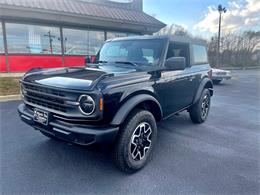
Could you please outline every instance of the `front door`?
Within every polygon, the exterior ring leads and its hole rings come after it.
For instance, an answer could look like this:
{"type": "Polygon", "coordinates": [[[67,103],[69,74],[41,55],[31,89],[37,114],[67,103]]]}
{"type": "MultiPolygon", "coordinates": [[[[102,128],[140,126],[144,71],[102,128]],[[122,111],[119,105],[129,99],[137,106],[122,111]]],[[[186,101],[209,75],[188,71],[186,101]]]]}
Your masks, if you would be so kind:
{"type": "Polygon", "coordinates": [[[190,60],[189,55],[189,45],[182,43],[173,43],[175,42],[169,44],[169,46],[167,54],[167,58],[174,57],[185,57],[186,61],[186,66],[185,70],[166,71],[162,71],[160,78],[156,83],[157,87],[157,94],[160,99],[163,108],[164,114],[164,118],[171,114],[180,110],[191,104],[194,93],[193,78],[190,73],[189,60],[190,60]]]}

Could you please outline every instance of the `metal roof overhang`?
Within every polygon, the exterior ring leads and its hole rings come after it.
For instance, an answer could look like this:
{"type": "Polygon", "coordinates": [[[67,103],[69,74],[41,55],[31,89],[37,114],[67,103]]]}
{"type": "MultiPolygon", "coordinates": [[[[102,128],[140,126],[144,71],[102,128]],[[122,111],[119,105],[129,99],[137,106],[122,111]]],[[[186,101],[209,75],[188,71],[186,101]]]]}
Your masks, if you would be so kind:
{"type": "Polygon", "coordinates": [[[83,15],[68,13],[58,12],[50,10],[40,10],[24,7],[11,6],[7,5],[6,6],[0,5],[0,19],[13,21],[40,23],[51,24],[55,25],[68,26],[72,26],[86,28],[86,27],[100,29],[113,30],[125,32],[132,32],[144,34],[151,34],[158,31],[166,25],[162,23],[159,25],[152,24],[146,23],[138,23],[130,21],[114,19],[102,17],[97,17],[93,16],[83,15]]]}

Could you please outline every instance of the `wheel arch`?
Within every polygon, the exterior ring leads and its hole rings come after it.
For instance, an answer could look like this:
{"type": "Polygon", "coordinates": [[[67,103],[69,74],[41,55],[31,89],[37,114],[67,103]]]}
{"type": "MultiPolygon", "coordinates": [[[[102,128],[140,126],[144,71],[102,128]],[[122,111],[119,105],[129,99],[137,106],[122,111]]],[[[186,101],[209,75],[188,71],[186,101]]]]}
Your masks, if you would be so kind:
{"type": "Polygon", "coordinates": [[[126,101],[123,104],[119,109],[115,115],[112,120],[111,125],[121,125],[125,120],[130,113],[132,111],[135,109],[142,109],[150,111],[153,115],[156,120],[156,121],[160,121],[163,117],[163,114],[161,106],[157,99],[151,95],[147,94],[139,94],[130,98],[126,101]]]}
{"type": "Polygon", "coordinates": [[[211,97],[212,95],[213,97],[213,84],[212,80],[208,79],[210,78],[205,77],[204,80],[203,78],[200,84],[196,94],[193,100],[193,104],[195,104],[199,99],[203,90],[205,89],[209,89],[211,97]]]}

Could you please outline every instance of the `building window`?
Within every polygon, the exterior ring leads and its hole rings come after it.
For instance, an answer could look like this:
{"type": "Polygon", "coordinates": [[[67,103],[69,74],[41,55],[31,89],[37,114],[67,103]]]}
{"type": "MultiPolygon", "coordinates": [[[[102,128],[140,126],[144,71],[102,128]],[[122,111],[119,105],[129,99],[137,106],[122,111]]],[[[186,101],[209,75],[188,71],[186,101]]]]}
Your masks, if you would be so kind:
{"type": "Polygon", "coordinates": [[[4,53],[4,44],[3,35],[2,22],[0,22],[0,53],[4,53]]]}
{"type": "Polygon", "coordinates": [[[205,47],[200,45],[193,45],[194,60],[194,64],[203,64],[208,63],[207,51],[205,47]]]}
{"type": "Polygon", "coordinates": [[[64,53],[68,55],[96,55],[100,48],[104,42],[104,31],[98,31],[80,30],[64,28],[63,30],[64,46],[64,53]]]}
{"type": "Polygon", "coordinates": [[[111,39],[121,37],[127,37],[127,33],[117,32],[107,32],[107,39],[111,39]]]}
{"type": "Polygon", "coordinates": [[[6,23],[6,30],[7,38],[8,52],[11,53],[18,53],[41,54],[61,54],[61,46],[60,33],[59,28],[53,27],[33,25],[24,24],[6,23]]]}
{"type": "Polygon", "coordinates": [[[100,49],[102,45],[103,45],[105,40],[104,31],[89,31],[89,51],[88,55],[96,55],[100,49]]]}
{"type": "Polygon", "coordinates": [[[64,54],[73,55],[84,55],[87,53],[88,49],[88,31],[82,30],[71,29],[63,28],[63,40],[64,50],[64,54]]]}

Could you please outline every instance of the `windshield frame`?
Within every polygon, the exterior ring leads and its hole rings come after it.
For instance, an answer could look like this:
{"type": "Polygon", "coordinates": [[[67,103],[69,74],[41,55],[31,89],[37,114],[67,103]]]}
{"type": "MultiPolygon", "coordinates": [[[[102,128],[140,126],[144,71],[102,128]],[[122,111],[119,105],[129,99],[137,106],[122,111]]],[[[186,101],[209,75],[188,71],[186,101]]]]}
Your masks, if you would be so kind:
{"type": "MultiPolygon", "coordinates": [[[[100,53],[106,43],[112,42],[127,41],[136,41],[141,40],[139,41],[148,40],[161,40],[162,42],[162,49],[160,57],[159,55],[159,60],[157,64],[155,64],[147,66],[148,67],[162,67],[164,63],[164,61],[166,54],[167,49],[169,42],[169,38],[167,37],[160,37],[152,38],[154,37],[151,37],[147,38],[143,38],[127,39],[129,38],[123,39],[121,38],[117,39],[107,40],[102,46],[97,54],[94,62],[92,63],[97,64],[99,64],[99,61],[100,53]]],[[[138,66],[143,66],[140,64],[138,64],[138,66]]],[[[109,60],[108,64],[110,62],[109,60]]]]}

